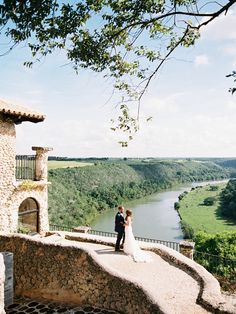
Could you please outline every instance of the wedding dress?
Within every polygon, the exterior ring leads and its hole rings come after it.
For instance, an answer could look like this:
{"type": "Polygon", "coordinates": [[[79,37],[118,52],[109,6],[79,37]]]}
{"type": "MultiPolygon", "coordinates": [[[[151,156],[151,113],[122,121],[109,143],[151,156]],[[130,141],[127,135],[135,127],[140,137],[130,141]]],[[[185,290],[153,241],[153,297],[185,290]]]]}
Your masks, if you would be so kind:
{"type": "Polygon", "coordinates": [[[132,256],[135,262],[151,262],[152,260],[151,256],[146,252],[140,249],[139,245],[138,244],[133,235],[131,221],[128,226],[127,224],[125,227],[125,240],[123,249],[125,254],[132,256]]]}

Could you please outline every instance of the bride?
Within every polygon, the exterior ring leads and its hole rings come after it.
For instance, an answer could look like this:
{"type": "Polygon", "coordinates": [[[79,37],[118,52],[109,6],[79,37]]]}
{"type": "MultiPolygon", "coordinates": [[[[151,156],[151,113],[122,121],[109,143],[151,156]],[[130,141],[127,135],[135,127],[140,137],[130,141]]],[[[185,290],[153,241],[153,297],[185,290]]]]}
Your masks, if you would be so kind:
{"type": "Polygon", "coordinates": [[[151,262],[152,260],[151,256],[147,253],[140,249],[140,248],[137,242],[134,237],[132,230],[132,211],[130,210],[126,210],[125,227],[125,233],[124,252],[125,254],[132,256],[135,262],[151,262]]]}

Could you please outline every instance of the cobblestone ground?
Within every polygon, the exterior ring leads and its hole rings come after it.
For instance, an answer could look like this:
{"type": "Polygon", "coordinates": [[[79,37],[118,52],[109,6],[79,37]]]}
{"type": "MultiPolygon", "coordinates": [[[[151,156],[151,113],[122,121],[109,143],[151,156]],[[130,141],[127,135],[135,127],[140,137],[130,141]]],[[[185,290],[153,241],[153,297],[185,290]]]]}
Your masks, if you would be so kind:
{"type": "Polygon", "coordinates": [[[82,306],[84,307],[61,304],[50,302],[38,301],[24,298],[15,298],[14,303],[5,308],[6,314],[27,314],[25,313],[34,314],[39,314],[43,313],[48,314],[66,313],[71,314],[117,314],[122,312],[117,312],[110,310],[89,306],[82,306]]]}

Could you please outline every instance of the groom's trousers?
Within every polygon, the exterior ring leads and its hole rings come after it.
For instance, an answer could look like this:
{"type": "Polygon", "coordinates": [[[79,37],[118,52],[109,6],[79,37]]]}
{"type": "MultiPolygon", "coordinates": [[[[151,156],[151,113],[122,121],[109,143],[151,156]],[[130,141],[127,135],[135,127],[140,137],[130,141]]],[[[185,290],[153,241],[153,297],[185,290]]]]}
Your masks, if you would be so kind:
{"type": "Polygon", "coordinates": [[[116,246],[115,244],[115,249],[117,252],[120,248],[120,243],[122,238],[123,238],[122,243],[123,244],[125,239],[125,235],[124,231],[120,231],[122,232],[118,232],[117,237],[116,246]]]}

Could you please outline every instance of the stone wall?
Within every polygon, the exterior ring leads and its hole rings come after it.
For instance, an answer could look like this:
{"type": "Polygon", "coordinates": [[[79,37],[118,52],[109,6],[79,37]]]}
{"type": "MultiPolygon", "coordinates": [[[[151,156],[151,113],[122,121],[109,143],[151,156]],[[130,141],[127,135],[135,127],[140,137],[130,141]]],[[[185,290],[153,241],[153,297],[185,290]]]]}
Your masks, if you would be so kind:
{"type": "Polygon", "coordinates": [[[5,314],[4,307],[4,289],[5,273],[5,267],[3,257],[1,253],[0,256],[0,314],[5,314]]]}
{"type": "MultiPolygon", "coordinates": [[[[144,314],[162,313],[155,301],[150,299],[141,287],[124,279],[119,277],[105,269],[98,263],[92,253],[80,249],[75,246],[57,243],[46,243],[48,238],[40,238],[36,239],[28,236],[20,235],[0,235],[0,250],[6,250],[14,253],[15,291],[16,294],[32,298],[41,298],[74,304],[89,304],[95,306],[121,311],[127,314],[131,313],[144,314]]],[[[56,234],[54,240],[56,241],[56,234]]]]}
{"type": "Polygon", "coordinates": [[[4,119],[0,114],[0,230],[7,230],[9,223],[8,221],[9,213],[6,208],[5,202],[11,194],[14,189],[15,173],[15,126],[13,122],[4,120],[4,119]]]}

